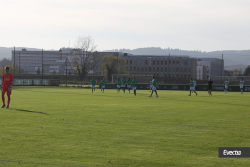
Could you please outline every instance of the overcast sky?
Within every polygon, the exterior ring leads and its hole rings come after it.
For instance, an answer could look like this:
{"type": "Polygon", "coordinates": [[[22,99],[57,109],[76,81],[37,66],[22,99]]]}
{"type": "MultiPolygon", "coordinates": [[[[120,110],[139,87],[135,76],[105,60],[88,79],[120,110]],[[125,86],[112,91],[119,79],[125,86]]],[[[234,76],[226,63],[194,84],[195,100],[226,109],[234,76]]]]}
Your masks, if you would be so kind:
{"type": "Polygon", "coordinates": [[[58,49],[62,47],[74,47],[77,37],[90,35],[94,40],[98,50],[120,49],[124,48],[131,49],[142,47],[148,47],[177,48],[185,50],[199,50],[204,51],[227,50],[241,50],[250,49],[250,0],[0,0],[0,46],[5,47],[29,47],[49,49],[58,49]]]}

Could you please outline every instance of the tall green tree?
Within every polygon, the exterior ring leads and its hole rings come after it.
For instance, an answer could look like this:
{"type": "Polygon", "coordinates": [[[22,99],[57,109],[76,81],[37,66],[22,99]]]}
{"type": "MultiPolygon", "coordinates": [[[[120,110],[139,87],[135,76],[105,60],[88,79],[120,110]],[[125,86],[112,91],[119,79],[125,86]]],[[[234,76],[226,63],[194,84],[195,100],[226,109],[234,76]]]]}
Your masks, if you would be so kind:
{"type": "Polygon", "coordinates": [[[112,55],[106,55],[102,58],[101,63],[101,69],[103,72],[105,77],[110,81],[112,80],[112,75],[115,74],[129,74],[129,70],[126,66],[126,59],[118,56],[113,57],[112,55]]]}
{"type": "Polygon", "coordinates": [[[246,76],[250,76],[250,64],[245,70],[244,75],[246,76]]]}

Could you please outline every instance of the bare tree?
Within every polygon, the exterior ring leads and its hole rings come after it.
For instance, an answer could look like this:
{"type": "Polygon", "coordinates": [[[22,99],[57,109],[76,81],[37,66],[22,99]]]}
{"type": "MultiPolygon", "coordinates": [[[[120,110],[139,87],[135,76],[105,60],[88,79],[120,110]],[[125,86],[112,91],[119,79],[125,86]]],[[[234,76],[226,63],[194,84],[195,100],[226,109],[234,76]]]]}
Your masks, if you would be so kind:
{"type": "Polygon", "coordinates": [[[74,64],[76,72],[78,75],[80,80],[82,81],[87,74],[92,70],[94,70],[94,67],[96,63],[98,63],[99,58],[98,57],[99,54],[96,51],[96,47],[97,47],[94,43],[93,38],[92,40],[91,36],[87,36],[81,37],[81,36],[76,40],[75,47],[75,48],[72,54],[72,56],[74,60],[74,64]]]}

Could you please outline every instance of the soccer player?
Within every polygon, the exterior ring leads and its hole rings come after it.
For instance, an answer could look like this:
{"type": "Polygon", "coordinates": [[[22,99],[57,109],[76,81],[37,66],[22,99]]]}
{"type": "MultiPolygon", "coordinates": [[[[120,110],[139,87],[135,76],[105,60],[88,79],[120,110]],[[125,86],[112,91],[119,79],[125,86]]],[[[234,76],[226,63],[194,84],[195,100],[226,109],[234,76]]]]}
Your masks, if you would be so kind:
{"type": "Polygon", "coordinates": [[[212,92],[212,88],[213,80],[212,82],[211,78],[209,78],[208,85],[208,94],[211,95],[212,95],[211,92],[212,92]]]}
{"type": "Polygon", "coordinates": [[[127,81],[127,87],[130,94],[131,85],[132,81],[131,83],[130,77],[127,81]]]}
{"type": "Polygon", "coordinates": [[[197,94],[194,88],[194,86],[193,79],[191,77],[190,84],[190,95],[187,96],[191,96],[191,91],[194,91],[196,94],[197,97],[197,94]]]}
{"type": "Polygon", "coordinates": [[[152,82],[153,86],[151,95],[148,97],[152,97],[153,92],[155,91],[156,95],[156,97],[158,97],[156,89],[157,86],[155,76],[152,77],[152,82]]]}
{"type": "Polygon", "coordinates": [[[151,78],[150,83],[150,93],[153,87],[153,80],[151,78]]]}
{"type": "Polygon", "coordinates": [[[134,92],[135,97],[136,95],[137,81],[136,82],[135,78],[134,76],[132,83],[133,88],[134,92]]]}
{"type": "Polygon", "coordinates": [[[116,80],[117,86],[117,92],[119,93],[120,92],[121,84],[121,80],[118,78],[117,82],[116,80]]]}
{"type": "Polygon", "coordinates": [[[95,88],[96,80],[93,79],[93,76],[91,81],[92,87],[92,94],[93,92],[93,88],[95,92],[95,88]]]}
{"type": "MultiPolygon", "coordinates": [[[[196,86],[196,81],[197,80],[193,79],[194,86],[194,90],[196,90],[197,84],[196,86]]],[[[192,92],[193,94],[193,91],[192,92]]]]}
{"type": "Polygon", "coordinates": [[[1,88],[2,94],[2,98],[3,106],[0,108],[4,108],[6,106],[5,103],[5,98],[4,96],[6,91],[7,93],[8,98],[7,107],[5,108],[9,108],[10,101],[10,97],[12,89],[13,80],[13,76],[10,72],[9,74],[9,68],[7,65],[5,68],[6,73],[3,74],[2,79],[2,86],[1,84],[2,90],[1,88]]]}
{"type": "Polygon", "coordinates": [[[101,84],[101,92],[103,89],[103,94],[104,92],[104,91],[106,83],[105,78],[103,78],[103,79],[100,84],[101,84]]]}
{"type": "Polygon", "coordinates": [[[244,84],[243,77],[240,82],[241,95],[242,93],[243,95],[243,90],[244,84]]]}
{"type": "Polygon", "coordinates": [[[229,83],[228,78],[224,83],[225,88],[224,91],[225,93],[223,94],[227,94],[228,90],[229,83]]]}
{"type": "Polygon", "coordinates": [[[122,85],[121,86],[124,93],[125,93],[125,89],[126,83],[125,75],[122,80],[121,79],[122,85]]]}

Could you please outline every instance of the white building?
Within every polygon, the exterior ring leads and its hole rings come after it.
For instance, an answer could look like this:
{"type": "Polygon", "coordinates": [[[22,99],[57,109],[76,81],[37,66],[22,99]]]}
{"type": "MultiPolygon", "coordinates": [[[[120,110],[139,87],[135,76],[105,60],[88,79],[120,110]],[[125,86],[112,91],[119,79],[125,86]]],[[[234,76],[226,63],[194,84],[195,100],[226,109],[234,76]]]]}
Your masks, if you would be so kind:
{"type": "Polygon", "coordinates": [[[224,75],[224,60],[215,58],[198,58],[197,61],[197,80],[199,76],[199,78],[203,78],[202,79],[202,80],[206,80],[210,78],[211,77],[215,76],[219,76],[224,75]],[[199,69],[201,73],[200,74],[202,74],[201,77],[200,77],[199,73],[199,69]],[[204,70],[206,70],[206,76],[205,78],[204,70]],[[205,67],[207,69],[204,69],[204,65],[205,67]]]}

